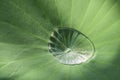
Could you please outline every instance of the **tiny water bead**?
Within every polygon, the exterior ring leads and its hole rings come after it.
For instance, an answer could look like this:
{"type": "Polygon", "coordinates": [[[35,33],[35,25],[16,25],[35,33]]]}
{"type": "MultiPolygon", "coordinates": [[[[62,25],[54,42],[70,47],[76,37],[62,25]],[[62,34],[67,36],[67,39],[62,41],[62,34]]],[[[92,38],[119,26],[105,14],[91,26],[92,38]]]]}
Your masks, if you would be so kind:
{"type": "Polygon", "coordinates": [[[53,55],[60,63],[73,65],[75,64],[79,64],[85,62],[89,60],[93,57],[95,49],[93,42],[86,36],[82,33],[72,28],[59,28],[55,30],[51,33],[51,35],[48,43],[49,51],[49,52],[53,54],[53,55]]]}

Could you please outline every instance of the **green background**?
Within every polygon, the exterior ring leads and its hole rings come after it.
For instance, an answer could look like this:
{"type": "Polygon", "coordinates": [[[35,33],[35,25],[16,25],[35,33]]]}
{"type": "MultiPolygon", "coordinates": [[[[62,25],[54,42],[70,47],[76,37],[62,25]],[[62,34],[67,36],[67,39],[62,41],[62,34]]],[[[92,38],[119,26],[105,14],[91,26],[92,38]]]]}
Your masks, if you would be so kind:
{"type": "Polygon", "coordinates": [[[0,80],[119,80],[120,78],[120,0],[0,0],[0,80]],[[76,29],[80,31],[86,35],[92,40],[94,44],[96,49],[95,56],[89,63],[84,63],[80,65],[71,66],[67,65],[64,65],[55,60],[55,58],[49,53],[48,48],[48,43],[49,37],[52,31],[58,27],[68,27],[76,29]]]}

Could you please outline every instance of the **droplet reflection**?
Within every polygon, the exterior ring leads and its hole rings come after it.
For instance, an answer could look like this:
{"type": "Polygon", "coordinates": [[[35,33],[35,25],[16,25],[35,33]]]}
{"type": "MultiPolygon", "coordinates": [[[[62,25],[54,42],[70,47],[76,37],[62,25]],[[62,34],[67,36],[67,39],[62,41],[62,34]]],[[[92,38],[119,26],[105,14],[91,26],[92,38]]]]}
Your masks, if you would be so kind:
{"type": "Polygon", "coordinates": [[[60,63],[67,64],[79,64],[85,62],[89,60],[93,57],[95,48],[94,49],[94,45],[92,41],[86,36],[82,33],[74,29],[70,28],[58,28],[57,30],[53,31],[50,37],[49,43],[48,44],[49,50],[55,57],[60,63]]]}

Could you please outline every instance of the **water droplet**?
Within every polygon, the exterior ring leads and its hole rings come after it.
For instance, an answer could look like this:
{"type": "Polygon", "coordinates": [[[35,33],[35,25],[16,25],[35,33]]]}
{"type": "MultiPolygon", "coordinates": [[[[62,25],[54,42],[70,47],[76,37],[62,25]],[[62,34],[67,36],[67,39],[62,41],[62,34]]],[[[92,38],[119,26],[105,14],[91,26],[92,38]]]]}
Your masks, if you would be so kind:
{"type": "Polygon", "coordinates": [[[70,65],[79,64],[85,62],[89,60],[93,57],[95,48],[94,49],[94,45],[92,41],[86,36],[82,33],[74,29],[70,28],[59,28],[54,31],[52,33],[50,37],[48,45],[50,53],[52,53],[59,62],[65,64],[72,64],[70,65]]]}

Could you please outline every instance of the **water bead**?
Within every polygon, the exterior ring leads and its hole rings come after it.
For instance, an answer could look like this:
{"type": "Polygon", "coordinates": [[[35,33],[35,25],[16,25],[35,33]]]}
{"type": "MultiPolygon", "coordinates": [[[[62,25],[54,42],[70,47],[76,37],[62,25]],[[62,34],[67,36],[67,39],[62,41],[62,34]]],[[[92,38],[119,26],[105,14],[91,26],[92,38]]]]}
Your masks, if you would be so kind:
{"type": "Polygon", "coordinates": [[[51,33],[51,35],[49,39],[48,45],[49,49],[49,51],[56,59],[57,60],[61,63],[66,64],[73,65],[78,64],[89,61],[94,55],[95,48],[93,42],[85,35],[79,31],[72,28],[59,28],[55,30],[51,33]]]}

